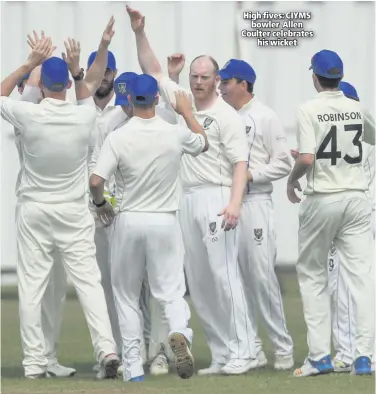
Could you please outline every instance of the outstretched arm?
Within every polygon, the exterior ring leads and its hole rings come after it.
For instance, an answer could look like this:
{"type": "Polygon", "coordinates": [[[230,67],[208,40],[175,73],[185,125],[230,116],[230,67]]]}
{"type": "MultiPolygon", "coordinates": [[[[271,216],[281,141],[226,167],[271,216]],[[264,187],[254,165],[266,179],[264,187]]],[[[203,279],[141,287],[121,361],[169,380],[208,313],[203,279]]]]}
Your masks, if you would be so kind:
{"type": "Polygon", "coordinates": [[[152,76],[159,82],[163,75],[161,66],[152,49],[147,38],[144,28],[145,24],[145,18],[139,11],[126,6],[126,9],[130,18],[131,27],[135,34],[136,40],[137,51],[138,59],[140,66],[143,72],[152,76]]]}
{"type": "Polygon", "coordinates": [[[96,91],[100,86],[105,74],[107,66],[108,54],[108,48],[111,42],[113,36],[115,32],[113,28],[115,20],[112,15],[105,29],[100,43],[98,49],[96,57],[93,63],[88,70],[85,79],[86,82],[91,95],[94,95],[96,91]]]}
{"type": "Polygon", "coordinates": [[[29,73],[36,67],[42,64],[45,60],[49,58],[55,49],[56,48],[52,46],[52,42],[50,37],[45,38],[43,33],[43,38],[35,45],[26,62],[1,82],[1,96],[9,96],[12,92],[16,86],[18,82],[25,74],[29,73]]]}

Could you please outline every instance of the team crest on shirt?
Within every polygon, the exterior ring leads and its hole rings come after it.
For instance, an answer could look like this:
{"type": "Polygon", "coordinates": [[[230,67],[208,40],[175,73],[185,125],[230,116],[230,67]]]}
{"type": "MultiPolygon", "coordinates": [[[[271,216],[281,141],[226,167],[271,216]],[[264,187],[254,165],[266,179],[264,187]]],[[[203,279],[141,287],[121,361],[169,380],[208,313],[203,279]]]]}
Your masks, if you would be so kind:
{"type": "Polygon", "coordinates": [[[126,92],[126,83],[118,83],[118,89],[120,94],[125,94],[126,92]]]}
{"type": "Polygon", "coordinates": [[[255,241],[256,241],[260,244],[263,239],[263,229],[259,229],[261,228],[257,229],[254,229],[254,233],[255,239],[254,237],[255,241]]]}
{"type": "Polygon", "coordinates": [[[246,134],[248,135],[251,130],[251,126],[246,126],[246,134]]]}
{"type": "Polygon", "coordinates": [[[209,230],[211,235],[214,235],[217,231],[216,226],[216,222],[210,222],[209,225],[209,230]]]}
{"type": "Polygon", "coordinates": [[[212,124],[213,120],[212,118],[207,118],[204,120],[203,127],[205,129],[206,129],[212,124]]]}
{"type": "Polygon", "coordinates": [[[329,252],[329,253],[332,257],[336,252],[336,249],[334,244],[332,242],[329,252]]]}

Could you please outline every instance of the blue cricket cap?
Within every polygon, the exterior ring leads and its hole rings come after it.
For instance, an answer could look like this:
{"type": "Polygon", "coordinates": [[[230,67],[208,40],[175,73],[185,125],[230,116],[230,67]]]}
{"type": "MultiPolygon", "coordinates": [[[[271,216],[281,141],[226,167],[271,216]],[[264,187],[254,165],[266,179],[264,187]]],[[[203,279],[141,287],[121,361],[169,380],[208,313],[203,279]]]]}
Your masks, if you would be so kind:
{"type": "Polygon", "coordinates": [[[127,97],[130,93],[129,92],[129,88],[132,80],[133,80],[138,76],[136,73],[132,72],[124,72],[126,73],[122,73],[119,77],[115,79],[114,84],[114,88],[116,97],[115,102],[115,106],[120,105],[127,106],[131,105],[130,104],[127,97]]]}
{"type": "Polygon", "coordinates": [[[322,50],[314,55],[311,60],[311,65],[310,70],[312,69],[315,74],[329,79],[337,79],[343,77],[343,63],[341,59],[337,53],[329,50],[322,50]]]}
{"type": "Polygon", "coordinates": [[[20,88],[22,84],[22,83],[24,80],[28,80],[30,76],[30,73],[25,74],[19,81],[18,80],[17,86],[20,88]]]}
{"type": "Polygon", "coordinates": [[[62,59],[57,57],[52,57],[43,62],[41,69],[41,80],[44,87],[51,91],[60,92],[64,90],[67,86],[69,82],[69,75],[68,66],[66,62],[62,59]]]}
{"type": "Polygon", "coordinates": [[[359,101],[359,98],[356,90],[354,86],[347,82],[341,81],[339,84],[339,90],[341,90],[344,94],[346,97],[359,101]]]}
{"type": "Polygon", "coordinates": [[[156,79],[151,76],[147,74],[141,74],[134,78],[131,83],[129,88],[131,99],[134,104],[145,105],[151,105],[154,101],[157,95],[158,91],[158,84],[156,79]]]}
{"type": "Polygon", "coordinates": [[[248,82],[253,84],[256,79],[256,75],[254,70],[251,65],[246,62],[242,60],[234,59],[230,59],[225,65],[219,72],[220,77],[224,80],[233,78],[237,78],[248,82]]]}
{"type": "MultiPolygon", "coordinates": [[[[110,69],[111,71],[115,71],[116,69],[116,61],[114,55],[111,51],[108,51],[108,55],[107,64],[106,68],[110,69]]],[[[88,63],[87,68],[89,69],[96,57],[97,53],[97,51],[95,51],[91,53],[88,59],[88,63]]]]}

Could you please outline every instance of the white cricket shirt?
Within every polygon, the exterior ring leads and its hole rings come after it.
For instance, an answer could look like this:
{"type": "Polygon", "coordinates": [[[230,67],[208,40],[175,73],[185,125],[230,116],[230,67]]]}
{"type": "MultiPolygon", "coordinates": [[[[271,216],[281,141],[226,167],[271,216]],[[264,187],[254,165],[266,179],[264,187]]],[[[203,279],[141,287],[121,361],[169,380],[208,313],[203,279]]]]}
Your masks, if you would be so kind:
{"type": "Polygon", "coordinates": [[[297,137],[300,154],[315,154],[314,162],[307,174],[307,186],[303,194],[328,193],[333,193],[350,190],[357,190],[364,191],[368,189],[363,163],[363,155],[362,138],[364,125],[362,112],[359,102],[346,98],[342,91],[325,91],[319,93],[316,98],[307,102],[300,107],[298,117],[299,128],[297,137]]]}
{"type": "Polygon", "coordinates": [[[248,141],[248,146],[249,150],[248,157],[248,167],[253,177],[253,181],[248,183],[246,190],[246,194],[265,193],[272,193],[273,189],[272,181],[280,179],[288,175],[291,171],[292,163],[285,133],[281,122],[273,110],[266,106],[255,96],[251,100],[242,107],[238,112],[243,120],[248,141]]]}
{"type": "Polygon", "coordinates": [[[129,211],[148,212],[172,212],[179,209],[179,199],[178,180],[181,158],[184,153],[194,155],[200,154],[204,148],[205,142],[203,136],[191,132],[188,128],[184,128],[178,125],[172,125],[157,116],[150,119],[142,119],[138,117],[133,117],[124,125],[108,135],[101,150],[94,173],[107,181],[115,172],[116,192],[116,203],[115,212],[129,211]]]}
{"type": "Polygon", "coordinates": [[[375,146],[372,146],[366,143],[363,143],[364,157],[364,161],[363,163],[365,171],[367,181],[368,185],[368,194],[373,206],[373,210],[376,210],[375,195],[375,146]]]}
{"type": "Polygon", "coordinates": [[[40,104],[35,104],[27,102],[13,100],[7,97],[1,97],[1,116],[19,130],[22,143],[21,149],[23,154],[23,170],[20,176],[17,198],[22,199],[44,203],[63,203],[77,201],[84,202],[88,187],[87,161],[88,145],[91,131],[94,126],[96,116],[96,112],[93,101],[91,106],[87,105],[77,106],[69,102],[49,98],[42,100],[40,104]]]}
{"type": "MultiPolygon", "coordinates": [[[[236,110],[229,105],[219,96],[212,107],[202,111],[197,111],[194,107],[194,116],[203,128],[207,136],[209,144],[209,149],[205,152],[197,157],[184,155],[182,159],[181,171],[180,175],[183,188],[187,188],[210,184],[215,185],[232,186],[233,167],[237,162],[247,161],[248,153],[247,142],[244,125],[236,110]]],[[[160,93],[167,103],[175,103],[175,97],[174,92],[179,91],[185,91],[191,98],[193,104],[194,101],[192,93],[177,84],[167,77],[163,77],[159,82],[160,93]]],[[[177,121],[181,126],[187,127],[183,117],[177,115],[177,121]]]]}

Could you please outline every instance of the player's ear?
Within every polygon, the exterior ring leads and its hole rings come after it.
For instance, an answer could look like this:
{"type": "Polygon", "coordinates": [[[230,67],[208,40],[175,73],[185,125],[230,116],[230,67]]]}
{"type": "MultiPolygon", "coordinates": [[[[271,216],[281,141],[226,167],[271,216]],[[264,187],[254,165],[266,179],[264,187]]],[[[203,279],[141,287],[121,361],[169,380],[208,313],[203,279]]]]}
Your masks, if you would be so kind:
{"type": "Polygon", "coordinates": [[[69,81],[66,88],[69,89],[70,89],[72,85],[72,81],[70,79],[69,81]]]}
{"type": "Polygon", "coordinates": [[[18,89],[19,94],[22,95],[23,91],[23,89],[24,88],[20,87],[18,89]]]}
{"type": "Polygon", "coordinates": [[[221,78],[218,74],[215,79],[215,83],[218,84],[221,82],[221,78]]]}
{"type": "Polygon", "coordinates": [[[117,68],[114,72],[114,80],[117,76],[118,72],[117,68]]]}
{"type": "Polygon", "coordinates": [[[40,81],[39,79],[38,83],[38,87],[42,90],[43,86],[41,79],[40,81]]]}
{"type": "Polygon", "coordinates": [[[159,103],[159,94],[157,94],[155,98],[155,102],[154,100],[155,105],[158,105],[159,103]]]}
{"type": "Polygon", "coordinates": [[[131,98],[131,97],[129,94],[127,97],[130,104],[131,106],[133,104],[131,98]]]}

